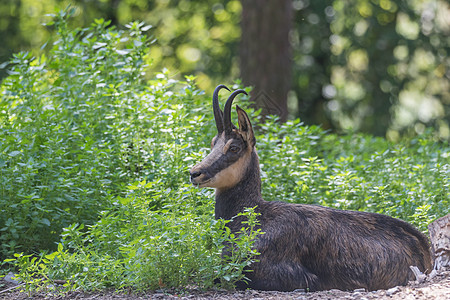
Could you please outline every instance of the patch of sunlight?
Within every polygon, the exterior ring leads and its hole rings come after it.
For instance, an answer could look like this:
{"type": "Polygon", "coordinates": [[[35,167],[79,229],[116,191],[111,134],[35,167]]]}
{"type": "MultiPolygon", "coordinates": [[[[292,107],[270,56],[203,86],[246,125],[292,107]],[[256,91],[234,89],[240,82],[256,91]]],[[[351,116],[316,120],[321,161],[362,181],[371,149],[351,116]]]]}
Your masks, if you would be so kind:
{"type": "Polygon", "coordinates": [[[185,45],[181,45],[177,50],[177,56],[182,60],[186,62],[193,63],[199,61],[201,57],[201,52],[199,49],[185,45]]]}
{"type": "Polygon", "coordinates": [[[397,17],[396,30],[397,32],[406,38],[412,40],[414,40],[418,38],[419,30],[420,30],[419,25],[418,23],[411,21],[407,14],[399,12],[397,17]]]}
{"type": "Polygon", "coordinates": [[[353,32],[354,30],[355,35],[359,36],[363,36],[366,32],[369,26],[368,22],[365,20],[360,20],[355,24],[354,28],[353,32]]]}
{"type": "Polygon", "coordinates": [[[413,63],[417,66],[418,70],[423,71],[430,70],[434,68],[435,61],[435,57],[434,56],[430,51],[426,51],[420,48],[415,50],[414,54],[413,63]]]}
{"type": "Polygon", "coordinates": [[[408,47],[404,45],[400,45],[396,47],[395,46],[393,53],[394,53],[394,57],[398,60],[403,60],[407,58],[409,53],[408,48],[408,47]]]}
{"type": "Polygon", "coordinates": [[[344,87],[344,98],[345,98],[347,102],[355,102],[362,99],[366,94],[366,93],[363,87],[360,83],[353,81],[347,81],[344,87]]]}
{"type": "Polygon", "coordinates": [[[348,62],[347,62],[350,69],[354,71],[363,71],[367,69],[369,60],[367,53],[364,49],[359,49],[352,51],[348,56],[348,62]]]}

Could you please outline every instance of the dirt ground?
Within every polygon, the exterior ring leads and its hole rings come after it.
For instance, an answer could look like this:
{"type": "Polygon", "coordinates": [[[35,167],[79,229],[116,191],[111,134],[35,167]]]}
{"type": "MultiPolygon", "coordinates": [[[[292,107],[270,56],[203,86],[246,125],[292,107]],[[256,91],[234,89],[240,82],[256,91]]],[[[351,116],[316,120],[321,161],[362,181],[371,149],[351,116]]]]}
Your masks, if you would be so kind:
{"type": "Polygon", "coordinates": [[[380,290],[371,292],[367,292],[362,290],[356,290],[352,292],[346,292],[338,290],[305,293],[304,291],[284,292],[271,292],[251,290],[243,291],[222,291],[218,290],[204,291],[193,289],[181,291],[158,291],[144,294],[122,293],[116,293],[113,291],[106,291],[93,293],[79,292],[71,292],[65,295],[45,294],[40,293],[30,296],[23,292],[19,292],[20,288],[15,288],[14,284],[0,280],[0,299],[9,300],[30,300],[53,299],[61,300],[76,299],[89,299],[102,300],[121,299],[130,300],[153,299],[221,299],[225,300],[234,299],[250,299],[254,300],[265,299],[292,299],[305,300],[328,299],[342,299],[349,300],[358,299],[362,300],[377,299],[392,299],[396,300],[405,299],[423,299],[450,300],[450,270],[441,271],[441,272],[432,278],[427,278],[424,283],[412,282],[406,286],[395,287],[388,290],[380,290]]]}

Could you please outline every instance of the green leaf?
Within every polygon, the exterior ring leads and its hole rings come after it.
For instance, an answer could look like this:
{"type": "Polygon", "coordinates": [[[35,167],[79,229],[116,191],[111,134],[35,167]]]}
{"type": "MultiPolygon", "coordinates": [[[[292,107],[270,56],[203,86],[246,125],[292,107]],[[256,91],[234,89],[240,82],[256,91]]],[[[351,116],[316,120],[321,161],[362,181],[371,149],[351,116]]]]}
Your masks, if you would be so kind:
{"type": "Polygon", "coordinates": [[[50,221],[46,218],[44,218],[40,220],[41,223],[46,225],[49,226],[51,225],[50,221]]]}
{"type": "Polygon", "coordinates": [[[14,157],[23,153],[19,151],[13,151],[8,154],[10,157],[14,157]]]}

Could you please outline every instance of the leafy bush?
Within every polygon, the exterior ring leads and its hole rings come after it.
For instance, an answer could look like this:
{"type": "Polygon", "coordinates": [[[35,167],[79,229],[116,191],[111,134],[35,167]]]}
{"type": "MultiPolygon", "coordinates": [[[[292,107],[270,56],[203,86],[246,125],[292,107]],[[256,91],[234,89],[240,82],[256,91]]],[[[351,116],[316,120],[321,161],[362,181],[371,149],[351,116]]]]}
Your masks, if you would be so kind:
{"type": "Polygon", "coordinates": [[[280,124],[272,121],[262,125],[263,134],[258,137],[258,147],[263,167],[263,194],[266,200],[280,199],[290,202],[317,204],[341,209],[358,210],[381,213],[404,219],[413,224],[423,231],[427,230],[427,224],[437,217],[450,213],[450,148],[447,142],[434,140],[431,132],[418,137],[393,144],[384,139],[361,134],[340,136],[327,133],[317,127],[305,127],[298,120],[280,124]]]}
{"type": "MultiPolygon", "coordinates": [[[[3,258],[16,256],[6,261],[17,265],[19,277],[28,282],[27,289],[48,288],[51,281],[66,280],[65,289],[98,289],[106,287],[144,289],[182,287],[192,284],[207,288],[218,282],[227,289],[246,275],[241,271],[258,257],[253,247],[254,238],[262,232],[255,230],[258,218],[251,209],[245,212],[249,222],[239,235],[233,235],[225,229],[226,221],[213,219],[213,191],[195,189],[188,182],[188,168],[207,154],[209,142],[215,133],[210,97],[196,88],[193,78],[177,81],[170,78],[166,70],[147,82],[144,75],[146,56],[151,41],[142,33],[149,28],[140,23],[132,23],[124,31],[109,27],[107,22],[98,19],[90,28],[70,30],[66,25],[66,11],[54,18],[58,36],[49,55],[35,59],[24,53],[15,55],[10,74],[1,85],[0,121],[1,125],[0,146],[0,224],[3,258]],[[220,255],[224,242],[235,244],[233,254],[222,259],[220,255]],[[32,253],[49,249],[37,256],[32,253]]],[[[449,212],[450,190],[449,182],[450,150],[448,143],[435,141],[430,134],[392,144],[383,139],[364,135],[335,136],[315,126],[307,127],[297,120],[281,124],[270,118],[255,128],[262,170],[263,194],[266,200],[278,200],[384,213],[407,220],[425,231],[428,222],[449,212]]],[[[256,120],[259,113],[248,109],[252,120],[256,120]]]]}
{"type": "MultiPolygon", "coordinates": [[[[83,225],[75,224],[65,229],[62,235],[63,241],[55,252],[47,255],[42,253],[39,258],[29,255],[15,254],[15,258],[5,260],[19,267],[18,277],[26,282],[26,289],[29,293],[45,289],[57,279],[62,279],[66,282],[60,291],[81,288],[85,290],[94,290],[112,287],[119,289],[131,288],[138,290],[165,288],[181,288],[191,284],[204,288],[211,288],[215,283],[227,288],[232,288],[237,280],[245,280],[244,268],[250,265],[258,254],[252,247],[256,236],[262,233],[254,228],[257,224],[257,215],[251,208],[241,214],[248,218],[247,224],[238,235],[231,234],[225,225],[228,221],[212,219],[210,214],[195,214],[192,195],[175,192],[170,195],[181,201],[182,211],[171,203],[160,210],[153,211],[148,203],[151,199],[144,197],[135,198],[131,193],[128,198],[123,198],[118,210],[103,213],[101,221],[90,227],[86,234],[83,230],[83,225]],[[221,259],[221,252],[224,243],[231,243],[235,246],[232,254],[221,259]],[[131,199],[135,201],[126,202],[131,199]]],[[[129,187],[132,192],[135,188],[144,191],[149,188],[149,183],[141,183],[129,187]]]]}
{"type": "Polygon", "coordinates": [[[97,219],[98,211],[109,207],[111,197],[120,193],[120,188],[132,177],[143,160],[142,153],[135,149],[130,153],[130,149],[140,142],[135,142],[144,128],[151,127],[152,120],[141,119],[144,110],[152,109],[152,103],[146,98],[140,98],[146,89],[141,75],[145,66],[144,56],[147,51],[147,38],[141,34],[146,28],[138,23],[130,24],[126,32],[107,27],[109,23],[97,19],[90,29],[68,30],[66,24],[66,12],[61,12],[54,20],[58,36],[48,57],[33,58],[28,52],[14,55],[9,77],[4,80],[1,87],[0,122],[0,163],[1,167],[0,202],[1,258],[16,251],[28,251],[53,248],[62,228],[76,222],[91,224],[97,219]]]}

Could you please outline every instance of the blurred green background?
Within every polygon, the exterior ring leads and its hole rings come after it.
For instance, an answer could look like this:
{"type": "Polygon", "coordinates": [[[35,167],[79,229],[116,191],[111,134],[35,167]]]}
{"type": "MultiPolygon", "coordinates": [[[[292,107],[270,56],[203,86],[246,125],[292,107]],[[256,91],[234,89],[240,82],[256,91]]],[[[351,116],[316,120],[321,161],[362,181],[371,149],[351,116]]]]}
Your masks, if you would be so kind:
{"type": "MultiPolygon", "coordinates": [[[[319,124],[336,132],[362,131],[397,141],[402,135],[420,134],[431,126],[437,137],[447,141],[450,137],[450,103],[449,80],[450,10],[448,1],[429,0],[350,0],[319,1],[303,0],[202,1],[146,0],[2,0],[0,4],[0,63],[5,63],[18,51],[29,51],[35,54],[48,49],[40,46],[46,42],[51,45],[54,27],[42,25],[51,20],[47,15],[70,6],[77,8],[71,26],[84,27],[99,18],[111,20],[112,24],[120,28],[131,21],[140,20],[154,27],[148,32],[156,39],[147,57],[151,62],[150,75],[167,67],[172,77],[181,78],[185,75],[195,75],[199,87],[209,92],[219,83],[230,83],[240,78],[244,84],[254,86],[253,98],[258,97],[265,87],[270,98],[280,107],[288,107],[288,118],[300,117],[306,124],[319,124]]],[[[6,77],[7,68],[4,64],[0,77],[6,77]]]]}

